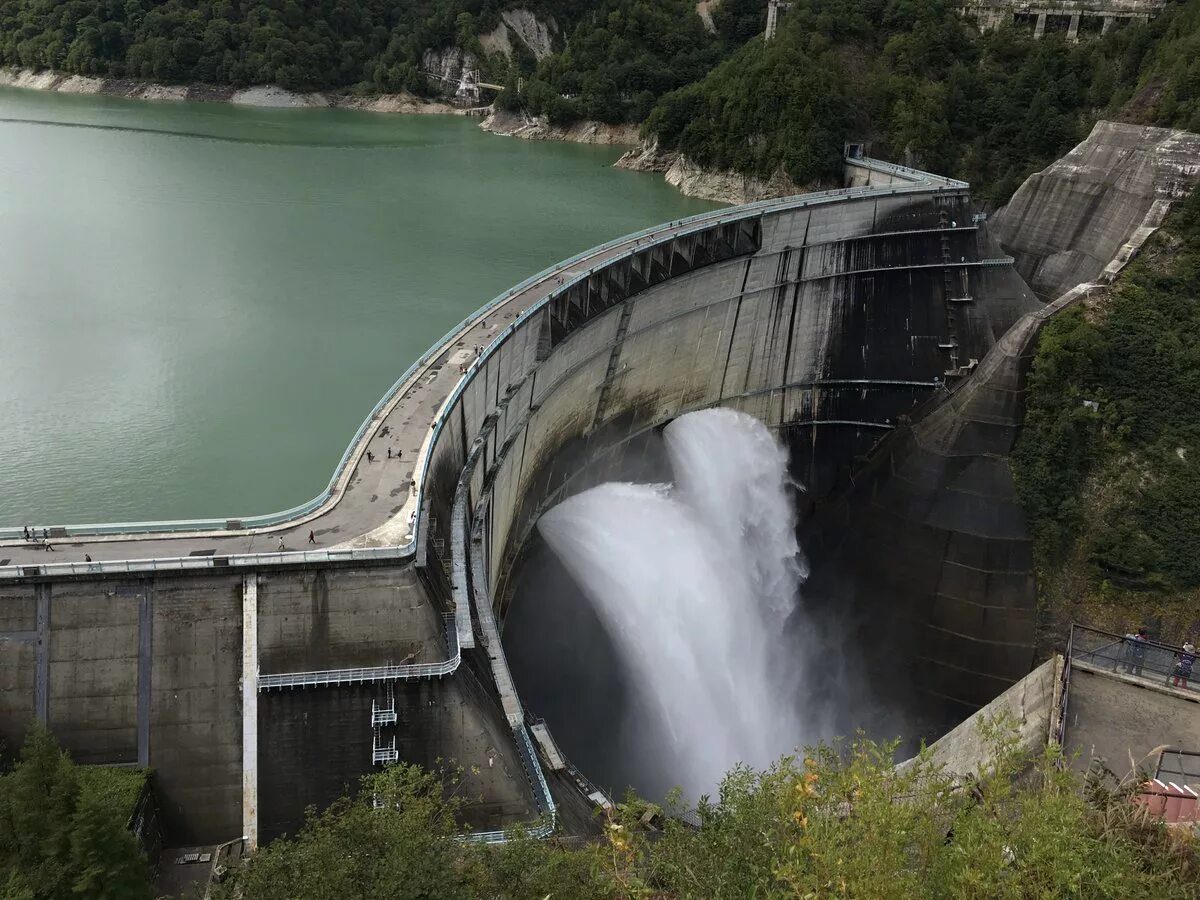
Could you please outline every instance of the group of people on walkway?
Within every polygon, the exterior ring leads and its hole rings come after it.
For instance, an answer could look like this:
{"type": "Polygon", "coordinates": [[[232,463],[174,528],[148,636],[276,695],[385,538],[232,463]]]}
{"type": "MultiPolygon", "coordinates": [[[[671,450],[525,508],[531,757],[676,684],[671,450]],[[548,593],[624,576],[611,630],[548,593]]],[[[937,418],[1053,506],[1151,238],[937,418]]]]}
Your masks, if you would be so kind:
{"type": "MultiPolygon", "coordinates": [[[[1146,663],[1147,651],[1152,647],[1147,629],[1143,627],[1135,632],[1124,634],[1122,656],[1114,666],[1114,672],[1120,665],[1126,674],[1142,677],[1146,663]]],[[[1181,648],[1175,652],[1171,670],[1166,677],[1166,685],[1187,689],[1197,657],[1195,645],[1189,641],[1185,641],[1181,648]]],[[[1164,652],[1169,648],[1157,647],[1164,652]]],[[[1160,668],[1157,672],[1161,675],[1164,670],[1160,668]]]]}
{"type": "Polygon", "coordinates": [[[49,529],[43,528],[40,538],[36,528],[31,529],[27,526],[23,526],[23,536],[26,541],[36,542],[40,541],[43,550],[47,552],[53,552],[54,549],[50,541],[49,529]]]}

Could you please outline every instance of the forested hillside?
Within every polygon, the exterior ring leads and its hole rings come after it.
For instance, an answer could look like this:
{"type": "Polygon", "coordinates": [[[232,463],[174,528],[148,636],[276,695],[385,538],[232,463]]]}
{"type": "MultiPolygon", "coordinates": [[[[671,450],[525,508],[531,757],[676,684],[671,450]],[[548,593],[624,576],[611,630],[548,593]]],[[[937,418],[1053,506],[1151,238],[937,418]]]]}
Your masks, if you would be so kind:
{"type": "Polygon", "coordinates": [[[487,79],[508,86],[497,102],[564,125],[580,119],[644,124],[644,133],[664,151],[681,153],[702,167],[766,176],[781,170],[801,186],[835,174],[844,140],[871,140],[877,153],[969,179],[982,200],[1002,203],[1022,179],[1065,151],[1101,116],[1200,128],[1200,0],[1170,5],[1158,19],[1072,44],[1053,34],[1039,40],[1010,28],[981,36],[951,0],[796,0],[781,22],[777,40],[763,44],[766,0],[724,0],[710,5],[713,30],[706,29],[692,0],[67,0],[0,0],[0,64],[87,75],[242,86],[272,82],[293,90],[333,89],[363,93],[434,93],[442,86],[421,74],[426,53],[451,50],[468,54],[487,79]],[[535,53],[519,39],[498,51],[494,35],[505,34],[502,14],[519,9],[545,27],[550,43],[535,53]]]}
{"type": "Polygon", "coordinates": [[[983,199],[1002,203],[1025,178],[1082,138],[1100,114],[1116,114],[1162,64],[1155,53],[1160,44],[1179,56],[1167,79],[1185,93],[1172,112],[1156,107],[1141,110],[1151,121],[1177,122],[1191,102],[1194,78],[1181,67],[1194,64],[1195,56],[1182,45],[1195,43],[1197,1],[1172,9],[1150,25],[1115,29],[1104,37],[1073,43],[1051,35],[1039,40],[1010,28],[980,36],[950,0],[800,0],[782,20],[778,38],[767,46],[757,37],[702,80],[662,99],[645,125],[665,150],[678,150],[703,166],[767,175],[781,167],[799,185],[835,173],[844,138],[872,139],[876,156],[909,161],[970,180],[983,199]]]}
{"type": "Polygon", "coordinates": [[[1194,636],[1195,602],[1200,593],[1200,480],[1196,471],[1200,455],[1200,198],[1197,193],[1180,206],[1114,286],[1090,302],[1057,315],[1043,330],[1030,377],[1025,425],[1014,456],[1017,485],[1033,529],[1040,584],[1047,606],[1059,615],[1128,628],[1154,616],[1163,638],[1180,641],[1194,636]]]}

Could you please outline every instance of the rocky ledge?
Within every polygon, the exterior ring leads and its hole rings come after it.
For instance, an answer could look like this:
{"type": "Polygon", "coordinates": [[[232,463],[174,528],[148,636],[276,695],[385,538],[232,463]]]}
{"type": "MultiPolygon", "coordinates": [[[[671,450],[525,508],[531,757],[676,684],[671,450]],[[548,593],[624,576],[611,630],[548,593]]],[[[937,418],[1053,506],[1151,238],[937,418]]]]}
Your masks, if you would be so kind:
{"type": "Polygon", "coordinates": [[[612,145],[634,145],[638,143],[638,127],[634,125],[613,125],[590,121],[578,122],[566,127],[551,125],[545,117],[537,117],[497,109],[481,123],[481,127],[490,133],[532,140],[563,141],[589,144],[612,145]]]}
{"type": "Polygon", "coordinates": [[[716,171],[704,168],[678,153],[661,151],[655,143],[644,143],[639,147],[624,154],[616,163],[617,167],[637,171],[662,172],[666,181],[687,196],[733,204],[740,204],[806,192],[814,187],[796,185],[780,168],[767,180],[730,171],[716,171]]]}

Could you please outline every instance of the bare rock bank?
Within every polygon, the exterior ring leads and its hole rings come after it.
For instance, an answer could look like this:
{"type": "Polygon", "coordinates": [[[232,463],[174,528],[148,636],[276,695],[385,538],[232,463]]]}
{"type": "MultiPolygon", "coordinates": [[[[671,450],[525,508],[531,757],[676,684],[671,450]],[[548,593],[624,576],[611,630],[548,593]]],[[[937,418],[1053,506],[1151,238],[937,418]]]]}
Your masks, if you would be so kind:
{"type": "Polygon", "coordinates": [[[612,125],[590,121],[578,122],[566,128],[551,125],[544,117],[534,117],[497,109],[481,123],[481,127],[490,133],[532,140],[565,141],[588,144],[611,145],[636,145],[638,141],[638,127],[634,125],[612,125]]]}
{"type": "Polygon", "coordinates": [[[391,113],[462,114],[468,111],[447,104],[425,100],[408,93],[361,96],[340,92],[297,93],[271,84],[244,88],[209,84],[167,85],[134,79],[120,79],[70,75],[47,70],[0,68],[0,85],[73,94],[97,94],[143,100],[164,101],[223,102],[251,106],[281,108],[344,108],[391,113]]]}
{"type": "Polygon", "coordinates": [[[766,199],[802,193],[815,187],[796,185],[781,168],[766,180],[730,171],[716,171],[704,168],[678,153],[660,151],[655,143],[644,144],[624,154],[616,163],[617,167],[636,171],[662,172],[666,181],[686,195],[702,199],[733,204],[741,204],[766,199]]]}

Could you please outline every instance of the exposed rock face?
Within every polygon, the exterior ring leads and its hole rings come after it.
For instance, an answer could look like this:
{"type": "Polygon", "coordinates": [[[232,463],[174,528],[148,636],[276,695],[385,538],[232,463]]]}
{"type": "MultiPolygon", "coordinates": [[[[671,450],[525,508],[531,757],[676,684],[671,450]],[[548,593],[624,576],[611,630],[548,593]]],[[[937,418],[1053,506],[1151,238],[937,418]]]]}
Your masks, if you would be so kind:
{"type": "Polygon", "coordinates": [[[1088,137],[1061,159],[1027,179],[1008,204],[994,218],[993,229],[1004,248],[1016,258],[1018,269],[1038,294],[1050,300],[1079,283],[1112,278],[1161,222],[1171,202],[1185,195],[1200,176],[1200,136],[1181,131],[1099,121],[1088,137]]]}
{"type": "Polygon", "coordinates": [[[501,12],[501,23],[493,31],[479,36],[480,43],[486,54],[500,54],[511,58],[515,40],[525,46],[539,62],[552,52],[552,40],[558,29],[554,19],[540,20],[530,10],[520,9],[513,9],[501,12]]]}
{"type": "Polygon", "coordinates": [[[696,7],[696,11],[703,23],[706,30],[711,34],[716,34],[716,28],[712,18],[712,10],[719,5],[720,0],[698,0],[696,7]]]}
{"type": "Polygon", "coordinates": [[[740,204],[764,199],[801,193],[812,188],[796,185],[780,168],[767,180],[732,172],[722,172],[706,169],[680,154],[660,151],[656,143],[649,143],[628,152],[616,163],[617,167],[639,171],[663,172],[666,181],[686,195],[713,201],[740,204]]]}
{"type": "Polygon", "coordinates": [[[507,10],[501,14],[502,21],[511,29],[539,61],[552,53],[552,37],[557,31],[557,25],[552,18],[543,23],[530,11],[523,9],[507,10]]]}
{"type": "Polygon", "coordinates": [[[333,107],[359,109],[377,112],[451,114],[462,112],[445,104],[430,102],[407,93],[361,96],[331,92],[295,93],[273,85],[236,89],[227,85],[196,84],[188,85],[165,85],[133,79],[110,79],[65,75],[51,71],[36,72],[28,69],[0,69],[0,85],[76,94],[100,94],[155,101],[229,102],[249,106],[282,107],[333,107]]]}
{"type": "Polygon", "coordinates": [[[518,113],[498,110],[481,122],[481,127],[490,133],[532,140],[556,140],[590,144],[619,145],[632,145],[638,142],[638,128],[634,125],[614,125],[589,121],[578,122],[566,128],[551,125],[544,117],[533,117],[518,113]]]}
{"type": "Polygon", "coordinates": [[[452,93],[461,81],[464,70],[478,69],[478,62],[474,55],[456,46],[451,46],[438,49],[427,49],[422,57],[422,70],[440,77],[444,86],[452,93]]]}
{"type": "Polygon", "coordinates": [[[513,48],[509,35],[508,27],[502,22],[493,31],[479,35],[479,41],[484,53],[489,56],[501,55],[507,58],[511,57],[513,48]]]}

